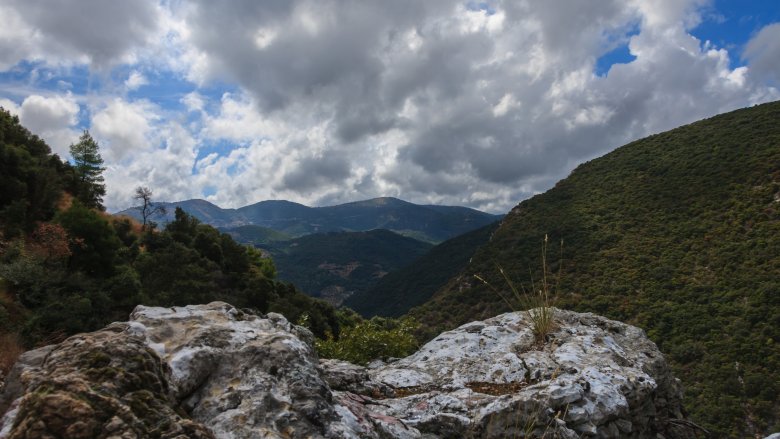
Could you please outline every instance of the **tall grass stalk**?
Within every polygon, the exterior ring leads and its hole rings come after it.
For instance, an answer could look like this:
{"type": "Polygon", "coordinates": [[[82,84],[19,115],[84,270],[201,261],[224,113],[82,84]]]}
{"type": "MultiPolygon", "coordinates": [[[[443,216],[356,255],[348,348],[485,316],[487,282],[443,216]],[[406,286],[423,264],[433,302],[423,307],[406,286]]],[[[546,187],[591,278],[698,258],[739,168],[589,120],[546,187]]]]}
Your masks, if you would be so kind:
{"type": "Polygon", "coordinates": [[[550,280],[551,276],[547,260],[549,236],[545,234],[542,246],[541,258],[542,264],[542,275],[538,289],[529,268],[531,287],[530,292],[521,285],[517,287],[501,266],[497,265],[498,270],[509,288],[511,294],[507,295],[480,276],[475,274],[474,277],[492,290],[514,311],[524,308],[532,323],[533,334],[538,342],[543,342],[545,338],[554,328],[555,310],[553,306],[554,297],[558,294],[562,270],[563,240],[561,240],[560,247],[561,252],[558,273],[553,286],[550,280]]]}

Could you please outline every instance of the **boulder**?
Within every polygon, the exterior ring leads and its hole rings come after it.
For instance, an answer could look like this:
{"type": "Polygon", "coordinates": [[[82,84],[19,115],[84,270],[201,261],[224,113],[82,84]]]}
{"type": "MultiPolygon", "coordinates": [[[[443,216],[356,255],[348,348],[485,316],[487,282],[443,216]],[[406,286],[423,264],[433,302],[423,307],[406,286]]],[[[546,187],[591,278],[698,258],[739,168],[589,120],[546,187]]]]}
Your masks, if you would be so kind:
{"type": "Polygon", "coordinates": [[[406,425],[437,437],[470,437],[491,438],[540,436],[579,437],[695,437],[675,420],[683,419],[681,385],[672,375],[662,355],[641,329],[594,315],[555,310],[555,328],[542,344],[536,341],[527,312],[508,313],[483,321],[470,323],[440,335],[409,357],[369,369],[371,380],[394,387],[397,397],[385,400],[373,410],[385,416],[403,419],[406,425]]]}
{"type": "Polygon", "coordinates": [[[100,331],[74,336],[59,344],[24,353],[9,375],[0,402],[0,438],[89,437],[120,438],[142,437],[263,438],[421,438],[588,437],[685,438],[694,436],[684,427],[680,384],[671,374],[660,352],[640,329],[593,315],[556,310],[556,328],[542,344],[535,339],[526,312],[510,313],[445,332],[407,358],[361,367],[339,360],[317,360],[311,333],[277,314],[253,315],[219,301],[207,305],[167,308],[137,307],[128,322],[115,323],[100,331]]]}

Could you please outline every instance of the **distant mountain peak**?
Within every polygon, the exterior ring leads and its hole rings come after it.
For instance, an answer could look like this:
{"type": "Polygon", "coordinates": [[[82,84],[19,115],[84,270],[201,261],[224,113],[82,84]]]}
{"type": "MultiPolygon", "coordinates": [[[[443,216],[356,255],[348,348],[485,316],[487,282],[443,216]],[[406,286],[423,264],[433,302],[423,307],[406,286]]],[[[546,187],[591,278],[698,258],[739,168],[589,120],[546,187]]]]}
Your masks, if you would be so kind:
{"type": "MultiPolygon", "coordinates": [[[[364,231],[375,229],[386,229],[427,242],[436,243],[475,229],[497,220],[499,216],[463,207],[451,206],[422,206],[392,197],[380,197],[332,206],[312,207],[285,200],[267,200],[235,209],[223,209],[204,199],[194,199],[171,203],[160,203],[168,209],[167,215],[151,218],[161,225],[173,220],[175,208],[180,207],[200,220],[213,226],[227,228],[249,225],[262,226],[293,237],[325,232],[364,231]]],[[[118,213],[138,218],[139,213],[136,207],[118,213]]]]}

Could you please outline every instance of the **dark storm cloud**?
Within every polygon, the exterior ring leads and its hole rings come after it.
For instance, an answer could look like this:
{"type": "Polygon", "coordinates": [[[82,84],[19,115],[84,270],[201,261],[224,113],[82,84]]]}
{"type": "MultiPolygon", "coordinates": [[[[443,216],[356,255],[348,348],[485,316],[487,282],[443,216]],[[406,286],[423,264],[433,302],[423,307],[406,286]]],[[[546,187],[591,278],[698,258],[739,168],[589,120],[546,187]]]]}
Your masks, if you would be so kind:
{"type": "MultiPolygon", "coordinates": [[[[145,0],[106,1],[102,0],[61,0],[55,1],[33,0],[3,0],[0,5],[14,9],[20,19],[18,32],[27,40],[21,44],[33,46],[27,52],[18,56],[29,55],[31,51],[35,56],[56,59],[71,57],[87,56],[93,64],[100,66],[115,62],[154,36],[160,25],[160,12],[155,4],[145,0]]],[[[2,63],[12,63],[19,60],[3,59],[2,63]]]]}
{"type": "Polygon", "coordinates": [[[749,61],[751,69],[754,71],[757,77],[774,81],[775,85],[780,85],[780,22],[764,27],[749,43],[746,48],[744,56],[749,61]]]}
{"type": "Polygon", "coordinates": [[[320,157],[314,156],[310,157],[306,157],[298,161],[294,169],[284,175],[281,185],[277,187],[277,190],[290,190],[304,192],[309,192],[315,189],[329,186],[340,182],[349,177],[351,171],[349,163],[344,157],[331,153],[320,157]]]}
{"type": "MultiPolygon", "coordinates": [[[[8,70],[21,59],[92,67],[131,74],[88,98],[67,95],[74,105],[63,106],[56,97],[10,103],[36,116],[41,129],[65,138],[79,114],[90,113],[92,128],[123,154],[106,154],[107,159],[125,162],[110,169],[106,180],[115,188],[130,187],[140,170],[176,166],[177,189],[165,195],[204,196],[226,207],[283,197],[310,204],[347,201],[384,195],[400,196],[412,201],[459,204],[496,211],[507,210],[523,198],[547,188],[584,160],[589,160],[633,139],[732,109],[780,98],[777,86],[780,24],[770,25],[754,36],[743,54],[749,65],[733,69],[734,54],[693,37],[689,32],[700,18],[696,12],[709,0],[591,0],[466,2],[461,0],[169,0],[84,1],[0,0],[0,70],[8,70]],[[175,76],[189,93],[181,101],[188,107],[187,123],[157,97],[142,94],[158,78],[175,76]],[[633,61],[593,73],[600,57],[622,45],[633,61]],[[132,77],[150,84],[128,93],[132,77]],[[176,142],[161,142],[168,131],[175,134],[176,142]]],[[[173,181],[162,172],[148,174],[148,184],[169,187],[173,181]]]]}

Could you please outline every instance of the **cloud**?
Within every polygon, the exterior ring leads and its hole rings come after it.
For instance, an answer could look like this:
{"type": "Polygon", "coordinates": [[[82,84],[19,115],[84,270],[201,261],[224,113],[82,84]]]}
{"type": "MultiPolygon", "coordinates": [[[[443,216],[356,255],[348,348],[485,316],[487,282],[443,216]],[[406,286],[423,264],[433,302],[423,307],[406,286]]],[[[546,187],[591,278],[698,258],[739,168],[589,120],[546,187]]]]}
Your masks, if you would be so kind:
{"type": "Polygon", "coordinates": [[[52,2],[39,0],[1,0],[0,4],[3,20],[0,42],[0,67],[6,69],[22,60],[41,60],[57,63],[89,63],[99,67],[107,66],[121,61],[133,61],[136,49],[155,40],[160,29],[160,8],[153,2],[145,0],[124,0],[120,2],[107,2],[100,0],[64,0],[52,2]]]}
{"type": "MultiPolygon", "coordinates": [[[[725,50],[703,45],[687,32],[700,21],[704,1],[601,1],[533,4],[495,1],[476,9],[451,1],[412,2],[361,2],[297,0],[258,5],[253,2],[218,4],[200,2],[186,11],[187,40],[201,56],[198,68],[207,70],[210,77],[237,82],[248,95],[238,100],[232,95],[223,97],[219,115],[205,118],[203,134],[249,144],[248,150],[276,148],[267,158],[278,165],[274,176],[262,176],[270,187],[310,202],[333,198],[335,187],[364,195],[419,194],[419,201],[435,199],[453,203],[479,203],[477,207],[502,204],[506,209],[519,200],[510,197],[542,189],[570,171],[572,167],[637,137],[776,96],[773,91],[745,81],[749,71],[729,68],[730,55],[725,50]],[[628,44],[635,61],[614,67],[602,78],[593,73],[597,59],[617,44],[628,44]],[[295,140],[312,131],[324,138],[317,145],[295,140]]],[[[248,165],[230,174],[235,181],[252,168],[248,165]]]]}
{"type": "Polygon", "coordinates": [[[129,90],[136,90],[142,86],[149,84],[148,80],[141,72],[137,71],[132,71],[125,83],[125,87],[129,90]]]}
{"type": "Polygon", "coordinates": [[[349,161],[346,157],[342,157],[332,154],[328,154],[320,157],[317,156],[305,157],[298,162],[293,170],[284,175],[281,188],[297,192],[306,193],[311,193],[312,189],[324,186],[328,186],[341,183],[351,174],[349,161]]]}
{"type": "MultiPolygon", "coordinates": [[[[529,195],[546,190],[580,163],[637,138],[730,110],[778,98],[778,24],[765,27],[751,40],[743,54],[749,65],[732,67],[735,54],[694,37],[690,31],[713,13],[710,0],[608,0],[543,2],[426,0],[379,0],[161,1],[99,2],[89,17],[52,23],[54,13],[71,5],[70,0],[46,10],[38,2],[0,0],[6,27],[0,31],[0,69],[23,59],[89,64],[91,73],[109,65],[119,65],[113,75],[98,75],[98,91],[79,97],[90,117],[88,126],[103,146],[111,177],[107,178],[112,206],[120,208],[135,178],[166,199],[203,197],[229,208],[271,198],[284,198],[310,204],[333,203],[384,195],[398,196],[416,202],[458,204],[504,212],[529,195]],[[76,27],[107,14],[112,33],[88,42],[76,27]],[[595,72],[597,63],[615,49],[628,50],[633,60],[595,72]],[[175,92],[159,94],[161,78],[174,82],[175,92]],[[127,100],[127,91],[147,98],[127,100]]],[[[67,77],[74,94],[80,88],[78,78],[67,77]]]]}
{"type": "Polygon", "coordinates": [[[763,28],[748,42],[745,49],[744,56],[749,62],[751,73],[759,78],[772,80],[776,85],[780,84],[780,23],[774,23],[763,28]]]}
{"type": "Polygon", "coordinates": [[[152,130],[152,123],[160,118],[154,105],[146,101],[129,102],[118,98],[114,98],[94,112],[91,122],[91,128],[93,134],[100,143],[104,157],[114,162],[121,162],[129,153],[146,150],[153,146],[153,142],[150,138],[152,130]]]}
{"type": "Polygon", "coordinates": [[[22,125],[45,140],[55,154],[66,160],[69,156],[69,145],[76,141],[80,133],[76,128],[80,107],[71,94],[46,96],[34,95],[27,96],[20,106],[10,100],[0,98],[0,105],[12,113],[17,115],[22,125]]]}

